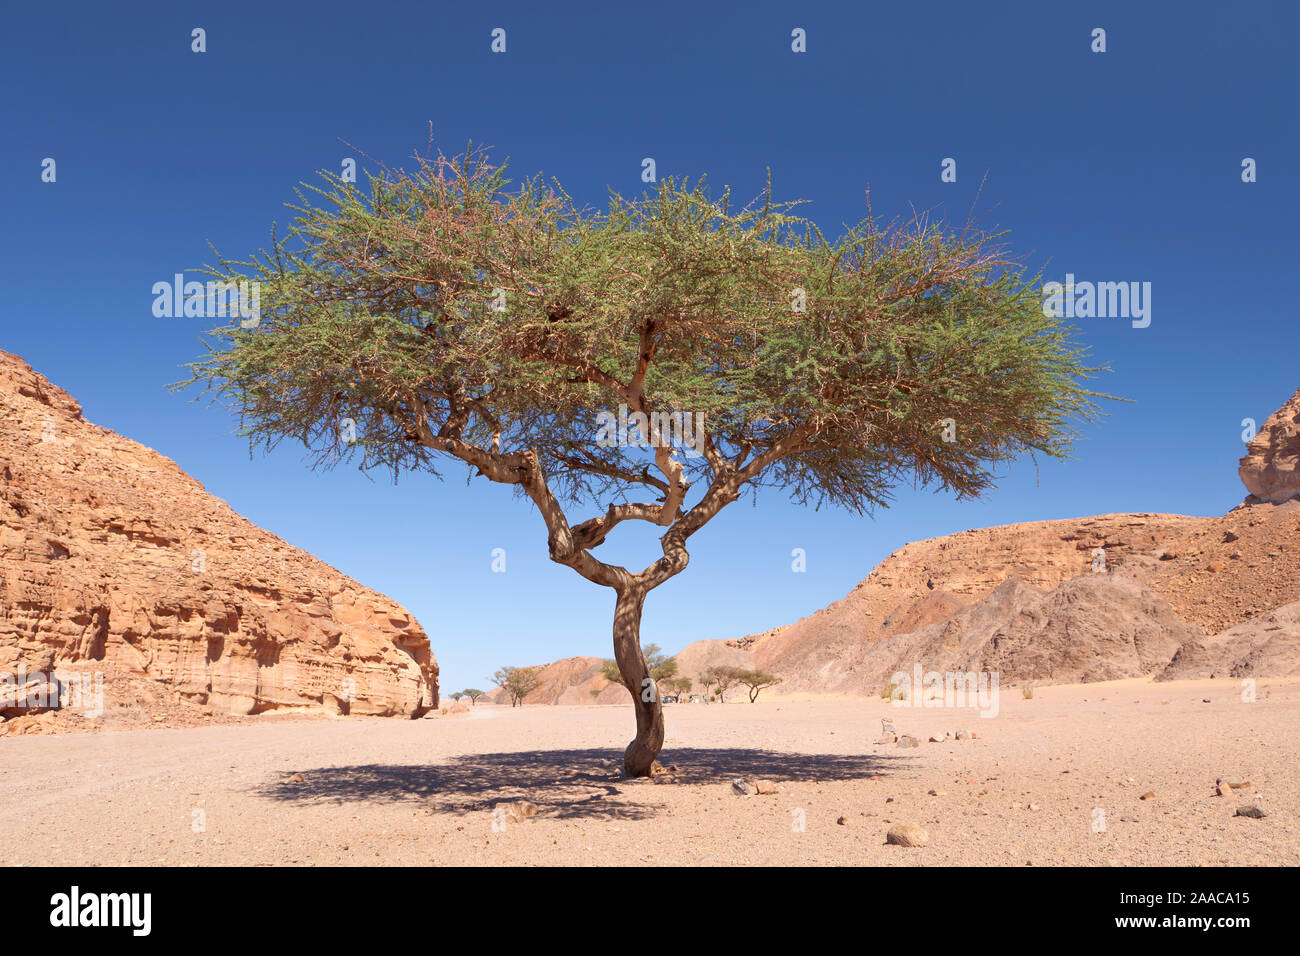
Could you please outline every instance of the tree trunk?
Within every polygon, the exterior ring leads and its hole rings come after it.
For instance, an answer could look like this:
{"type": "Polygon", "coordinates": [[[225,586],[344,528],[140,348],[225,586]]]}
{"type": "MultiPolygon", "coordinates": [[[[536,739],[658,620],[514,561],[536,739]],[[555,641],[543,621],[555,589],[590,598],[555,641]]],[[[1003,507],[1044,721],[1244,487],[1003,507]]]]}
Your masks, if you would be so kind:
{"type": "Polygon", "coordinates": [[[640,625],[646,592],[633,588],[619,593],[616,605],[613,632],[615,657],[623,683],[632,695],[636,718],[636,736],[624,751],[624,773],[630,777],[650,777],[664,741],[663,713],[655,682],[651,679],[640,647],[640,625]]]}

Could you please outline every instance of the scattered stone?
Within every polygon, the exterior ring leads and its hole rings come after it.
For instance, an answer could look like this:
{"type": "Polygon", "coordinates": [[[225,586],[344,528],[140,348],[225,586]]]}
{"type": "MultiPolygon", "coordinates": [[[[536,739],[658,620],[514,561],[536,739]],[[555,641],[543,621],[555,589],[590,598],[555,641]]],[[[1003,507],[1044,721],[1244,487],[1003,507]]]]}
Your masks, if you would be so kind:
{"type": "Polygon", "coordinates": [[[945,737],[941,735],[937,734],[929,737],[929,742],[936,743],[941,743],[945,741],[945,737]]]}
{"type": "Polygon", "coordinates": [[[958,730],[955,735],[955,739],[959,741],[966,740],[970,739],[971,735],[969,731],[963,730],[958,730]]]}
{"type": "Polygon", "coordinates": [[[1037,812],[1042,810],[1041,806],[1035,803],[1031,803],[1027,805],[1027,809],[1032,812],[1037,812]]]}
{"type": "Polygon", "coordinates": [[[733,792],[738,795],[747,796],[753,795],[757,793],[756,787],[743,779],[739,778],[732,781],[733,792]]]}
{"type": "Polygon", "coordinates": [[[903,735],[898,738],[897,746],[900,748],[912,748],[919,747],[919,742],[916,737],[909,735],[903,735]]]}
{"type": "Polygon", "coordinates": [[[766,780],[755,780],[753,784],[756,793],[762,795],[768,795],[780,793],[779,787],[773,782],[766,780]]]}
{"type": "Polygon", "coordinates": [[[494,813],[500,811],[507,820],[518,823],[537,815],[541,808],[527,800],[521,799],[502,803],[494,805],[494,813]]]}
{"type": "Polygon", "coordinates": [[[1139,799],[1144,801],[1146,800],[1153,799],[1155,796],[1154,792],[1148,791],[1141,795],[1139,799]]]}
{"type": "Polygon", "coordinates": [[[1267,812],[1257,805],[1241,806],[1236,809],[1235,816],[1240,816],[1255,819],[1261,819],[1267,816],[1267,812]]]}
{"type": "Polygon", "coordinates": [[[301,783],[305,782],[304,776],[299,771],[290,776],[286,782],[291,783],[301,783]]]}
{"type": "Polygon", "coordinates": [[[947,794],[947,790],[936,789],[932,789],[928,791],[928,795],[937,797],[940,796],[944,796],[947,794]]]}
{"type": "Polygon", "coordinates": [[[847,821],[847,818],[843,816],[839,816],[836,821],[838,825],[846,825],[847,821]]]}
{"type": "Polygon", "coordinates": [[[1251,782],[1242,778],[1230,777],[1221,777],[1216,780],[1216,786],[1220,791],[1232,789],[1243,789],[1251,786],[1251,782]]]}
{"type": "Polygon", "coordinates": [[[908,847],[925,847],[928,843],[929,837],[927,831],[919,825],[910,823],[899,823],[891,825],[886,836],[886,844],[908,847]]]}

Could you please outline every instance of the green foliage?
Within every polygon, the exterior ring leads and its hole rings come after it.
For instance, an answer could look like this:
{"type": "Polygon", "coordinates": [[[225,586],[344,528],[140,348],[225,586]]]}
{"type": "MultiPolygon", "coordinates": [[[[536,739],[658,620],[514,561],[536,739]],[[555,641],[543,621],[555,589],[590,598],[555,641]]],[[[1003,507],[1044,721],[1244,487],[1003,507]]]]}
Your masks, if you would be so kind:
{"type": "MultiPolygon", "coordinates": [[[[676,658],[665,655],[657,644],[646,644],[642,646],[642,654],[646,662],[649,676],[657,682],[675,677],[678,671],[676,658]]],[[[600,672],[604,678],[612,683],[621,683],[622,679],[616,660],[606,659],[602,661],[600,672]]]]}
{"type": "Polygon", "coordinates": [[[714,695],[717,699],[725,701],[725,693],[732,687],[743,682],[742,678],[751,672],[744,668],[733,666],[717,665],[705,669],[696,676],[707,695],[711,687],[716,687],[714,695]]]}
{"type": "Polygon", "coordinates": [[[461,692],[461,695],[470,698],[472,703],[476,704],[478,698],[484,696],[485,691],[474,688],[467,688],[461,692]]]}
{"type": "Polygon", "coordinates": [[[495,672],[492,678],[497,685],[505,688],[513,706],[521,706],[525,697],[540,685],[540,667],[514,667],[506,666],[495,672]]]}
{"type": "Polygon", "coordinates": [[[693,685],[692,679],[688,677],[669,677],[657,681],[661,692],[666,691],[674,696],[679,696],[689,692],[693,685]]]}
{"type": "Polygon", "coordinates": [[[776,675],[755,669],[732,668],[732,675],[735,681],[748,689],[749,699],[751,703],[755,702],[757,697],[762,689],[781,683],[782,679],[776,675]]]}
{"type": "MultiPolygon", "coordinates": [[[[262,319],[257,328],[219,327],[189,378],[233,404],[252,443],[300,442],[325,466],[349,458],[365,468],[436,470],[439,455],[464,458],[463,449],[535,450],[550,487],[563,499],[581,500],[668,485],[650,475],[642,448],[597,445],[598,414],[633,396],[649,412],[674,410],[704,414],[711,452],[754,468],[741,491],[768,485],[783,488],[797,501],[828,502],[859,512],[887,502],[890,489],[905,475],[969,497],[992,485],[992,465],[1026,452],[1065,456],[1073,435],[1070,422],[1092,416],[1096,395],[1079,384],[1092,373],[1066,327],[1043,315],[1039,286],[987,236],[968,228],[957,234],[923,220],[883,227],[870,217],[830,239],[768,192],[742,208],[698,183],[668,179],[637,200],[613,196],[603,213],[577,207],[559,187],[532,178],[515,186],[473,148],[460,158],[420,158],[413,171],[382,170],[364,188],[325,173],[322,187],[303,186],[290,233],[246,261],[219,259],[210,276],[261,282],[262,319]],[[956,421],[958,442],[941,440],[943,419],[956,421]],[[344,419],[356,422],[357,441],[340,438],[344,419]],[[806,312],[791,308],[795,288],[806,292],[806,312]],[[500,289],[505,311],[492,310],[500,289]]],[[[723,459],[712,454],[684,459],[686,481],[716,480],[723,459]]]]}

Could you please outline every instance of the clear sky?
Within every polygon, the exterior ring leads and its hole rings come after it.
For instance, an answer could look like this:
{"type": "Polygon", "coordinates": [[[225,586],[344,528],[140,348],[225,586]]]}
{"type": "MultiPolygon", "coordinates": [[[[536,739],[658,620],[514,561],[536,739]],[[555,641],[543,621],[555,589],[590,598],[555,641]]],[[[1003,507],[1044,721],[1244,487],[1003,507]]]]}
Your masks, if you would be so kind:
{"type": "MultiPolygon", "coordinates": [[[[414,475],[395,485],[348,470],[314,474],[298,449],[251,457],[228,412],[165,391],[199,350],[206,319],[153,317],[151,285],[211,261],[206,242],[238,258],[267,243],[271,221],[287,222],[295,184],[352,157],[399,164],[426,144],[428,123],[446,152],[481,142],[518,172],[557,176],[575,198],[603,206],[608,189],[638,194],[643,157],[654,157],[659,176],[705,174],[743,196],[757,194],[770,167],[778,198],[810,200],[804,211],[829,231],[862,216],[867,185],[876,215],[907,214],[913,205],[962,222],[984,182],[977,209],[1047,278],[1151,283],[1151,325],[1137,329],[1125,318],[1074,320],[1097,361],[1113,367],[1098,387],[1133,400],[1087,431],[1071,463],[1012,463],[995,494],[961,506],[924,490],[900,489],[893,507],[870,518],[793,507],[773,492],[730,508],[692,540],[692,566],[649,598],[643,635],[673,651],[698,638],[739,636],[793,621],[843,596],[881,559],[905,542],[992,524],[1127,511],[1222,514],[1245,494],[1235,474],[1244,417],[1261,421],[1300,386],[1300,334],[1294,302],[1299,211],[1295,3],[607,3],[221,3],[11,4],[2,35],[3,111],[0,344],[82,400],[86,417],[165,453],[245,516],[407,606],[428,630],[447,691],[480,685],[497,666],[610,653],[611,594],[548,562],[541,518],[501,486],[414,475]],[[506,548],[506,573],[492,573],[492,549],[506,548]],[[1258,182],[1242,183],[1243,158],[1256,160],[1258,182]],[[807,572],[791,571],[792,548],[806,550],[807,572]],[[193,28],[206,29],[206,53],[191,52],[193,28]],[[941,182],[943,159],[956,159],[957,182],[941,182]],[[43,158],[56,159],[56,182],[41,182],[43,158]],[[791,51],[793,29],[806,30],[806,53],[791,51]],[[506,30],[506,53],[490,51],[496,27],[506,30]],[[1106,29],[1106,53],[1091,52],[1096,27],[1106,29]]],[[[658,555],[650,528],[606,545],[601,556],[641,567],[658,555]]]]}

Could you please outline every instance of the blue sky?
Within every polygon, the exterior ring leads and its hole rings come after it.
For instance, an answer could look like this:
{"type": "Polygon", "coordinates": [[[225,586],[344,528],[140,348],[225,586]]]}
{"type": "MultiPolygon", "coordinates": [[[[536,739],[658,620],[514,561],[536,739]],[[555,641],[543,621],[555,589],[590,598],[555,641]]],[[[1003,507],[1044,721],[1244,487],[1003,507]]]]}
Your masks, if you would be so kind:
{"type": "MultiPolygon", "coordinates": [[[[1152,283],[1152,325],[1135,330],[1125,318],[1076,320],[1096,360],[1113,366],[1098,387],[1133,400],[1087,431],[1071,463],[1011,464],[995,494],[965,505],[907,487],[874,519],[796,508],[772,492],[729,509],[693,539],[691,567],[649,598],[643,635],[673,651],[699,637],[732,637],[790,622],[842,597],[885,555],[909,541],[992,524],[1127,511],[1221,514],[1240,500],[1241,419],[1262,420],[1300,386],[1294,278],[1297,260],[1296,6],[1282,3],[684,3],[626,4],[220,3],[18,5],[7,12],[0,69],[4,71],[0,252],[4,283],[0,343],[83,401],[86,417],[165,453],[245,516],[409,607],[428,629],[447,691],[485,683],[496,666],[608,653],[612,594],[547,561],[541,518],[499,486],[410,475],[396,485],[346,469],[314,474],[298,449],[251,457],[228,412],[165,391],[198,352],[206,320],[153,317],[151,285],[211,261],[206,242],[238,258],[267,243],[271,221],[287,222],[295,184],[354,155],[398,165],[424,144],[432,121],[437,145],[453,153],[473,138],[521,174],[545,171],[579,199],[602,205],[608,189],[639,193],[642,158],[654,157],[659,175],[708,176],[743,196],[757,193],[770,166],[777,196],[810,200],[806,212],[828,230],[861,217],[868,184],[876,215],[906,214],[912,206],[963,221],[983,181],[978,211],[1048,278],[1152,283]],[[957,159],[957,182],[939,181],[944,157],[957,159]],[[1242,158],[1257,160],[1258,182],[1241,182],[1242,158]],[[206,29],[207,53],[191,53],[192,28],[206,29]],[[492,549],[506,548],[507,573],[491,573],[492,549]],[[507,53],[489,51],[495,27],[506,29],[507,53]],[[1090,52],[1093,28],[1106,29],[1107,52],[1090,52]],[[807,572],[791,572],[791,549],[807,551],[807,572]],[[43,158],[57,160],[57,182],[41,182],[43,158]],[[793,28],[806,30],[807,53],[791,52],[793,28]]],[[[608,558],[642,566],[658,553],[649,528],[607,546],[608,558]]]]}

